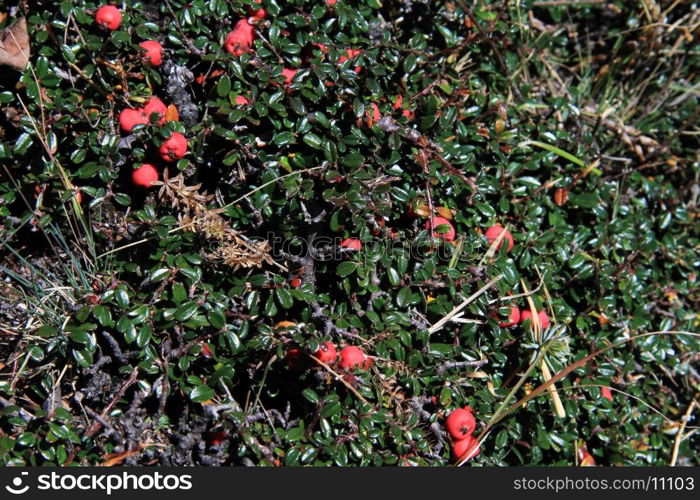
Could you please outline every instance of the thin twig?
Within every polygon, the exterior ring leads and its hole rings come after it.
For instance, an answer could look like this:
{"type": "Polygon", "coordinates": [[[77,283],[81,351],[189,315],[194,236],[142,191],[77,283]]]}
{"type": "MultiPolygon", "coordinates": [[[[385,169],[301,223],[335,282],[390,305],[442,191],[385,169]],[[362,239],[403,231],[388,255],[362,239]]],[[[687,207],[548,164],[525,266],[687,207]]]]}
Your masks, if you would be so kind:
{"type": "MultiPolygon", "coordinates": [[[[113,397],[100,414],[101,419],[107,419],[105,418],[123,396],[128,388],[136,382],[138,374],[138,368],[135,368],[129,378],[123,382],[113,397]]],[[[97,419],[85,432],[84,436],[88,438],[92,437],[104,425],[97,419]]]]}
{"type": "Polygon", "coordinates": [[[511,295],[497,298],[490,301],[488,305],[498,302],[505,302],[513,300],[524,297],[528,297],[538,292],[542,286],[544,282],[544,277],[540,275],[540,281],[537,287],[530,291],[515,295],[511,295]]]}
{"type": "Polygon", "coordinates": [[[343,376],[339,374],[335,371],[327,364],[322,361],[315,356],[311,354],[309,356],[329,372],[334,375],[334,377],[344,385],[364,403],[371,407],[369,402],[350,384],[345,380],[343,376]]]}

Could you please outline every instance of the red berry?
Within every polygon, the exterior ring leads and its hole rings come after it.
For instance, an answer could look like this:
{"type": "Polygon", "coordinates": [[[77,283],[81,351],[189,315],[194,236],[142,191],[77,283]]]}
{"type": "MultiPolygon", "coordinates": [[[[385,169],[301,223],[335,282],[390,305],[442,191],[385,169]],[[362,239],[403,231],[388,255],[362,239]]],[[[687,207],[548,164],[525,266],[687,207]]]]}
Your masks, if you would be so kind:
{"type": "MultiPolygon", "coordinates": [[[[546,329],[550,323],[547,313],[543,310],[538,312],[538,317],[540,324],[542,330],[546,329]]],[[[532,318],[532,314],[530,310],[522,310],[520,313],[520,323],[523,324],[527,320],[531,320],[531,328],[534,328],[532,318]]]]}
{"type": "Polygon", "coordinates": [[[254,27],[245,19],[241,19],[237,23],[232,31],[227,36],[224,44],[227,51],[236,56],[239,56],[249,51],[253,45],[254,35],[254,27]]]}
{"type": "Polygon", "coordinates": [[[169,138],[162,143],[159,149],[161,158],[165,161],[174,161],[183,157],[187,151],[188,141],[183,135],[174,131],[170,138],[169,138]]]}
{"type": "Polygon", "coordinates": [[[302,282],[302,281],[300,278],[296,277],[291,280],[290,284],[293,288],[297,288],[301,286],[302,282]]]}
{"type": "Polygon", "coordinates": [[[80,190],[76,190],[74,196],[78,204],[82,204],[82,194],[80,190]]]}
{"type": "MultiPolygon", "coordinates": [[[[264,19],[266,17],[267,13],[265,9],[263,8],[257,8],[257,9],[252,6],[248,8],[248,12],[250,16],[255,17],[260,19],[264,19]]],[[[263,0],[255,0],[254,3],[261,4],[263,0]]]]}
{"type": "Polygon", "coordinates": [[[468,460],[475,457],[480,453],[480,449],[478,445],[478,441],[471,435],[463,439],[453,442],[452,449],[455,459],[460,460],[464,459],[468,460]]]}
{"type": "Polygon", "coordinates": [[[610,401],[613,401],[613,396],[611,391],[609,387],[601,387],[601,397],[610,401]]]}
{"type": "Polygon", "coordinates": [[[250,103],[250,101],[245,97],[241,95],[237,95],[235,99],[235,104],[238,105],[249,105],[250,103]]]}
{"type": "Polygon", "coordinates": [[[329,6],[332,6],[336,4],[337,2],[337,0],[326,0],[326,4],[329,6]]]}
{"type": "Polygon", "coordinates": [[[158,123],[163,124],[166,120],[166,116],[168,108],[158,97],[151,98],[144,106],[143,111],[149,121],[152,113],[158,113],[158,123]]]}
{"type": "Polygon", "coordinates": [[[414,112],[409,109],[401,109],[401,106],[403,106],[403,96],[400,94],[396,96],[396,100],[394,102],[394,110],[399,111],[397,110],[401,110],[401,114],[410,120],[414,119],[413,118],[413,113],[414,112]]]}
{"type": "Polygon", "coordinates": [[[340,247],[345,248],[352,250],[358,251],[362,249],[362,244],[360,240],[355,238],[347,238],[343,240],[342,240],[340,244],[340,247]]]}
{"type": "MultiPolygon", "coordinates": [[[[347,49],[346,53],[347,55],[340,56],[338,60],[338,64],[341,64],[350,59],[354,59],[354,58],[362,53],[362,50],[352,49],[347,49]]],[[[361,71],[361,66],[356,66],[354,70],[358,75],[361,71]]]]}
{"type": "Polygon", "coordinates": [[[283,75],[285,80],[284,81],[285,85],[290,85],[292,82],[297,72],[298,71],[294,69],[284,68],[282,71],[282,75],[283,75]]]}
{"type": "Polygon", "coordinates": [[[500,249],[504,241],[508,242],[507,252],[511,250],[514,244],[514,240],[510,232],[506,230],[501,226],[497,224],[490,227],[486,230],[485,235],[490,245],[493,243],[504,230],[505,234],[499,245],[498,243],[497,249],[500,249]]]}
{"type": "Polygon", "coordinates": [[[451,412],[448,416],[445,423],[447,430],[454,439],[463,439],[472,434],[476,426],[476,422],[472,412],[462,408],[460,408],[451,412]]]}
{"type": "MultiPolygon", "coordinates": [[[[378,106],[375,102],[370,104],[371,110],[371,115],[369,115],[374,123],[378,122],[381,118],[381,114],[378,106]]],[[[369,109],[366,113],[370,113],[369,109]]]]}
{"type": "Polygon", "coordinates": [[[134,109],[128,108],[123,110],[122,110],[119,116],[119,120],[120,126],[125,132],[130,133],[136,125],[140,125],[147,124],[148,122],[146,114],[144,113],[142,109],[134,109]]]}
{"type": "MultiPolygon", "coordinates": [[[[445,241],[450,242],[454,240],[456,234],[455,230],[450,221],[442,217],[434,217],[432,218],[434,230],[433,237],[439,238],[445,241]],[[439,226],[448,226],[448,230],[445,232],[438,232],[437,230],[439,226]]],[[[426,229],[430,230],[430,219],[426,223],[426,229]]]]}
{"type": "Polygon", "coordinates": [[[550,321],[548,316],[546,312],[544,310],[538,312],[538,317],[541,325],[543,329],[545,329],[550,325],[550,321]]]}
{"type": "Polygon", "coordinates": [[[119,10],[114,5],[104,5],[97,10],[95,17],[97,24],[102,27],[113,31],[118,29],[122,20],[122,16],[119,10]]]}
{"type": "Polygon", "coordinates": [[[132,175],[132,181],[134,185],[147,188],[151,186],[153,182],[158,181],[159,175],[157,169],[153,165],[149,164],[143,164],[137,169],[133,170],[132,175]]]}
{"type": "Polygon", "coordinates": [[[303,369],[307,367],[307,361],[308,359],[300,349],[296,347],[293,347],[288,350],[285,356],[287,362],[289,367],[293,370],[298,371],[303,369]]]}
{"type": "Polygon", "coordinates": [[[335,362],[337,358],[338,354],[336,349],[332,342],[324,342],[319,348],[316,352],[315,355],[319,360],[327,364],[331,364],[335,362]]]}
{"type": "Polygon", "coordinates": [[[211,433],[209,439],[211,447],[212,446],[218,445],[222,443],[223,441],[224,440],[228,438],[228,433],[224,430],[219,430],[211,433]]]}
{"type": "Polygon", "coordinates": [[[510,306],[509,311],[508,321],[500,322],[498,325],[505,328],[516,325],[520,320],[521,315],[520,311],[517,306],[512,305],[514,306],[510,306]]]}
{"type": "Polygon", "coordinates": [[[203,340],[200,344],[201,349],[200,353],[206,358],[212,358],[213,354],[211,349],[209,345],[205,342],[203,340]]]}
{"type": "Polygon", "coordinates": [[[150,63],[154,67],[162,65],[162,48],[161,44],[157,41],[152,40],[148,40],[140,43],[140,47],[144,49],[145,53],[143,57],[146,61],[150,63]]]}
{"type": "Polygon", "coordinates": [[[364,353],[361,348],[354,346],[346,346],[340,351],[341,367],[346,370],[351,370],[357,368],[367,369],[371,364],[371,360],[364,353]]]}

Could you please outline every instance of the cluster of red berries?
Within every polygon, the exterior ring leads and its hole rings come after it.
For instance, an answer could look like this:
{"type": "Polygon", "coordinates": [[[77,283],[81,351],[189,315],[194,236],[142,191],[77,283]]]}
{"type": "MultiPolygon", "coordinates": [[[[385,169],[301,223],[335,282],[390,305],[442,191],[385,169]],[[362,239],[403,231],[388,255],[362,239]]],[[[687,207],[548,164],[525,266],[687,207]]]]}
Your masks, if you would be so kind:
{"type": "Polygon", "coordinates": [[[445,425],[448,432],[453,440],[452,449],[455,459],[460,460],[464,459],[469,460],[479,454],[480,450],[478,441],[473,437],[473,433],[476,427],[476,420],[473,414],[471,407],[466,406],[463,408],[459,408],[451,412],[446,419],[445,425]]]}
{"type": "MultiPolygon", "coordinates": [[[[510,232],[497,223],[485,229],[484,235],[490,245],[495,245],[498,251],[506,243],[506,251],[509,252],[514,247],[514,238],[510,232]]],[[[456,234],[455,229],[450,220],[442,216],[434,216],[432,219],[433,237],[441,239],[446,242],[450,242],[454,241],[456,234]]],[[[508,319],[499,323],[500,327],[510,327],[518,324],[522,324],[529,320],[532,329],[534,323],[532,312],[528,309],[520,310],[517,306],[513,305],[509,309],[508,319]]],[[[420,203],[416,204],[412,203],[409,207],[409,217],[429,217],[430,213],[428,207],[420,203]]],[[[540,310],[537,314],[540,325],[543,330],[549,326],[550,322],[548,315],[544,310],[540,310]]],[[[426,221],[425,228],[431,230],[431,218],[426,221]]],[[[444,213],[443,208],[439,208],[437,213],[444,213]]]]}
{"type": "Polygon", "coordinates": [[[342,349],[336,355],[336,347],[330,342],[324,342],[319,348],[316,353],[317,358],[327,364],[335,363],[338,357],[340,358],[340,367],[345,370],[361,369],[365,370],[369,369],[372,363],[372,359],[366,355],[360,347],[354,346],[347,346],[342,349]]]}
{"type": "MultiPolygon", "coordinates": [[[[249,22],[249,18],[243,18],[238,21],[231,32],[229,32],[225,40],[224,45],[225,49],[234,56],[240,56],[251,51],[255,37],[255,26],[249,22]]],[[[252,16],[254,20],[262,20],[268,15],[264,8],[257,8],[250,7],[248,13],[252,16]]],[[[285,80],[285,85],[290,85],[298,70],[285,68],[282,72],[285,80]]],[[[249,100],[242,96],[236,99],[236,104],[243,105],[249,104],[249,100]]],[[[255,0],[259,5],[263,0],[255,0]]]]}
{"type": "MultiPolygon", "coordinates": [[[[166,107],[159,99],[153,98],[143,108],[129,108],[122,111],[119,118],[120,127],[129,134],[136,125],[148,124],[152,113],[158,113],[158,121],[162,124],[165,119],[166,107]]],[[[236,57],[252,51],[255,35],[255,27],[247,17],[239,20],[226,38],[224,44],[225,49],[236,57]]],[[[174,161],[183,157],[187,151],[188,141],[182,134],[175,132],[158,148],[163,161],[174,161]]],[[[96,23],[103,28],[112,31],[119,29],[122,22],[122,15],[118,8],[113,5],[104,5],[97,10],[95,16],[96,23]]],[[[140,46],[144,51],[143,60],[152,66],[161,66],[163,58],[163,50],[161,44],[153,39],[141,42],[140,46]]],[[[132,179],[137,186],[150,187],[158,178],[158,170],[152,164],[144,164],[133,172],[132,179]]],[[[267,17],[267,10],[258,6],[247,9],[254,23],[267,17]]],[[[373,102],[367,114],[367,119],[370,126],[381,118],[378,106],[373,102]]],[[[361,50],[350,48],[339,58],[338,63],[342,64],[361,55],[361,50]]],[[[282,71],[285,86],[290,86],[297,73],[297,69],[285,68],[282,71]]],[[[250,105],[249,99],[240,95],[235,98],[236,105],[250,105]]],[[[402,96],[398,95],[393,106],[395,110],[401,109],[403,100],[402,96]]],[[[412,118],[414,114],[409,110],[402,110],[405,117],[412,118]]],[[[332,9],[336,2],[332,0],[326,0],[327,6],[332,9]]],[[[322,44],[315,44],[325,53],[328,49],[322,44]]],[[[354,70],[358,73],[363,69],[357,65],[354,70]]],[[[261,4],[263,0],[255,0],[256,4],[261,4]]],[[[350,247],[355,251],[359,248],[350,247]]]]}
{"type": "MultiPolygon", "coordinates": [[[[509,314],[506,321],[499,322],[499,326],[506,328],[519,324],[523,324],[529,320],[530,322],[530,328],[534,328],[534,322],[532,313],[530,309],[526,309],[520,310],[517,306],[513,305],[509,307],[509,314]]],[[[544,330],[549,326],[550,322],[548,315],[544,310],[540,310],[537,314],[541,329],[544,330]]]]}
{"type": "MultiPolygon", "coordinates": [[[[510,251],[514,245],[514,240],[511,233],[498,224],[489,227],[484,234],[489,244],[492,245],[497,241],[496,248],[498,251],[504,243],[507,243],[506,251],[510,251]]],[[[434,231],[433,236],[448,242],[452,242],[456,234],[454,227],[448,219],[436,216],[432,218],[432,223],[434,231]]],[[[531,328],[533,325],[533,319],[532,312],[528,309],[520,310],[517,306],[513,305],[510,309],[507,321],[499,322],[500,327],[510,327],[530,320],[531,328]]],[[[546,329],[550,323],[549,317],[545,311],[541,310],[537,314],[541,328],[546,329]]],[[[429,231],[431,223],[429,219],[425,226],[429,231]]]]}
{"type": "MultiPolygon", "coordinates": [[[[440,216],[436,216],[426,221],[425,229],[430,231],[432,219],[433,237],[441,239],[448,242],[454,241],[456,234],[455,228],[447,218],[440,216]]],[[[491,226],[486,230],[485,235],[490,245],[497,241],[501,237],[496,247],[499,251],[504,242],[507,242],[507,251],[510,251],[514,245],[514,240],[511,233],[500,225],[496,224],[491,226]],[[502,237],[500,233],[504,233],[502,237]]]]}
{"type": "MultiPolygon", "coordinates": [[[[339,365],[344,371],[365,370],[369,369],[373,362],[372,358],[368,357],[360,347],[354,346],[347,346],[343,348],[338,352],[335,346],[332,342],[327,341],[322,343],[314,354],[317,359],[328,365],[333,365],[340,359],[339,365]]],[[[303,354],[300,349],[295,347],[289,350],[286,357],[289,364],[293,367],[298,368],[301,366],[299,362],[303,354]]]]}
{"type": "MultiPolygon", "coordinates": [[[[232,31],[227,34],[224,44],[225,49],[231,54],[237,57],[252,51],[255,38],[255,24],[251,23],[250,18],[241,18],[235,25],[232,31]]],[[[366,113],[367,117],[367,122],[370,127],[382,117],[376,103],[372,103],[366,113]]],[[[338,59],[337,63],[341,65],[356,58],[363,53],[360,49],[349,48],[338,59]]],[[[248,14],[252,17],[253,23],[267,18],[267,11],[261,7],[249,7],[248,14]]],[[[285,87],[291,85],[298,70],[290,68],[283,68],[282,72],[285,87]]],[[[244,96],[236,96],[236,105],[247,105],[251,102],[244,96]]],[[[398,95],[393,105],[394,110],[402,109],[403,97],[398,95]]],[[[413,111],[404,108],[401,113],[410,120],[414,117],[413,111]]],[[[328,47],[320,42],[314,44],[324,54],[328,52],[328,47]]],[[[327,5],[331,10],[336,2],[332,0],[326,0],[327,5]]],[[[362,70],[362,66],[354,65],[354,71],[359,74],[362,70]]],[[[256,4],[261,4],[263,0],[255,0],[256,4]]],[[[205,80],[202,75],[200,83],[205,80]]]]}
{"type": "Polygon", "coordinates": [[[414,119],[415,115],[413,111],[409,109],[403,107],[403,95],[397,95],[395,101],[393,105],[393,110],[401,110],[404,117],[410,121],[414,119]]]}
{"type": "MultiPolygon", "coordinates": [[[[243,18],[238,21],[231,32],[228,33],[224,43],[224,47],[228,52],[237,57],[247,53],[252,50],[255,37],[255,25],[251,24],[248,18],[243,18]]],[[[265,8],[256,8],[250,7],[248,13],[256,21],[263,20],[267,15],[265,8]]],[[[281,71],[284,78],[284,85],[290,86],[297,72],[297,69],[285,68],[281,71]]],[[[242,96],[236,99],[236,104],[243,105],[249,104],[249,100],[242,96]]],[[[351,59],[360,53],[360,51],[353,51],[353,49],[349,49],[348,54],[351,59]]],[[[340,64],[349,58],[344,56],[339,61],[340,64]]],[[[321,44],[317,44],[323,51],[326,47],[321,44]]],[[[262,0],[254,0],[258,4],[262,3],[262,0]]]]}
{"type": "Polygon", "coordinates": [[[158,98],[151,98],[143,107],[137,108],[129,108],[122,110],[119,116],[119,121],[121,129],[130,134],[137,125],[144,125],[149,123],[150,118],[153,113],[157,114],[157,120],[159,124],[164,124],[167,111],[167,106],[158,98]]]}
{"type": "MultiPolygon", "coordinates": [[[[97,24],[103,28],[111,31],[115,31],[120,27],[122,20],[122,16],[118,8],[112,5],[104,5],[96,11],[95,19],[97,24]]],[[[158,41],[148,40],[140,43],[140,47],[145,51],[143,58],[154,67],[162,65],[162,46],[158,41]]]]}
{"type": "MultiPolygon", "coordinates": [[[[153,114],[157,115],[157,123],[163,124],[167,121],[168,107],[157,97],[149,100],[142,108],[129,108],[122,110],[119,116],[119,122],[121,129],[130,134],[136,126],[148,124],[153,114]]],[[[181,159],[187,153],[188,141],[180,132],[174,132],[159,146],[159,154],[164,161],[169,162],[181,159]]],[[[113,31],[119,28],[123,19],[121,13],[114,5],[104,5],[97,10],[95,16],[96,23],[103,28],[113,31]]],[[[158,169],[153,165],[147,163],[132,171],[132,181],[136,186],[149,187],[159,178],[158,169]]],[[[157,40],[146,40],[139,45],[144,51],[143,60],[155,67],[162,65],[162,46],[157,40]]]]}

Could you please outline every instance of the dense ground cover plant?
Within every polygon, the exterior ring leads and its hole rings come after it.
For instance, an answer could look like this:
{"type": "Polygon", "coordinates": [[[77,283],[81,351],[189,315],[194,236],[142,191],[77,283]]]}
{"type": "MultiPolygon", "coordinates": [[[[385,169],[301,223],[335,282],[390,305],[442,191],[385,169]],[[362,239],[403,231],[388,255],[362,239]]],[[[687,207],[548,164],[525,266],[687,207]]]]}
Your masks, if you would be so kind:
{"type": "Polygon", "coordinates": [[[0,2],[0,26],[21,41],[28,35],[29,66],[15,56],[0,72],[2,298],[0,302],[0,463],[19,464],[299,465],[594,464],[697,464],[698,338],[689,333],[698,329],[698,197],[697,6],[696,2],[398,1],[120,1],[107,11],[99,1],[0,2]],[[449,414],[463,417],[450,433],[449,414]]]}

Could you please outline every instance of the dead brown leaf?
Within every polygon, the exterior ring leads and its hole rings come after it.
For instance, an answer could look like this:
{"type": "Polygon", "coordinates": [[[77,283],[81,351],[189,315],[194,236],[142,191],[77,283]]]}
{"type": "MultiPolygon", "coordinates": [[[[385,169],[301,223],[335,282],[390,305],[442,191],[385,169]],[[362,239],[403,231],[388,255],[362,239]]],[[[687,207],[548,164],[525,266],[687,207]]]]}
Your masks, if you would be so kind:
{"type": "Polygon", "coordinates": [[[19,71],[24,71],[29,62],[30,48],[29,36],[27,30],[26,17],[22,17],[12,25],[6,28],[0,32],[0,65],[9,66],[19,71]]]}

